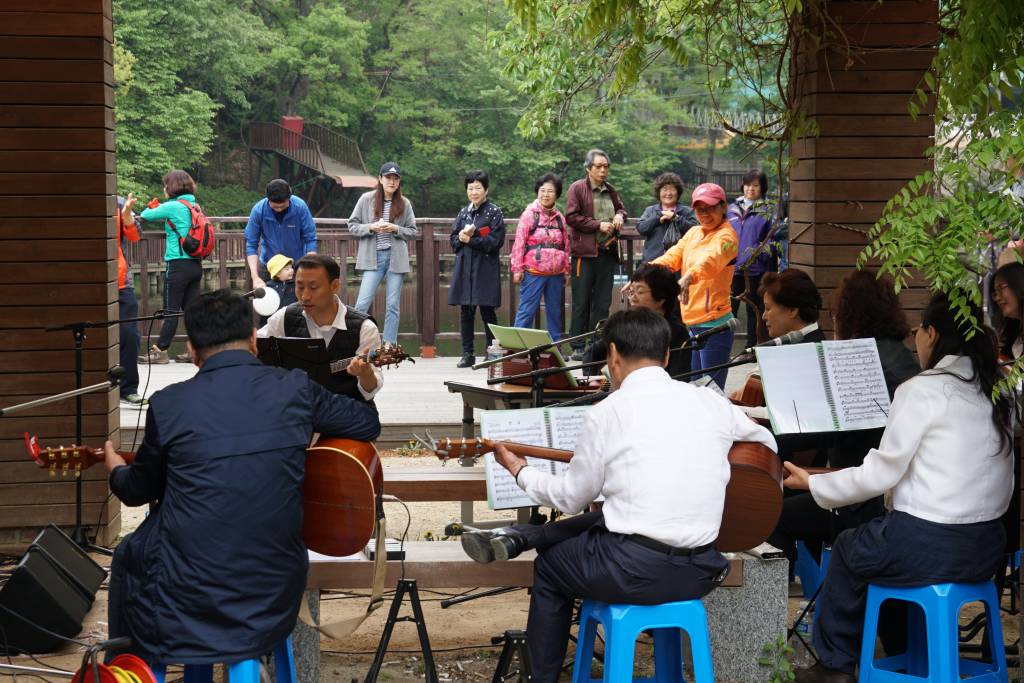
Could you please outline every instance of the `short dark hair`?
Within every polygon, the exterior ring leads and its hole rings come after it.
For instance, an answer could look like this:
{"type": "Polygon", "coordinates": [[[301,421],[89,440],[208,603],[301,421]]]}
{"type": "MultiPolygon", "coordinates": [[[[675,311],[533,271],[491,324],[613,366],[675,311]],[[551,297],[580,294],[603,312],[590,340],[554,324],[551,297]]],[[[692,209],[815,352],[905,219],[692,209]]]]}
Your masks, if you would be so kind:
{"type": "Polygon", "coordinates": [[[489,179],[487,173],[482,170],[474,170],[466,173],[464,180],[464,187],[468,187],[468,185],[474,182],[480,182],[486,191],[489,187],[489,179]]]}
{"type": "Polygon", "coordinates": [[[760,169],[754,169],[745,173],[742,178],[742,184],[745,185],[752,184],[756,181],[760,186],[762,199],[767,195],[768,187],[767,177],[764,171],[760,169]]]}
{"type": "Polygon", "coordinates": [[[556,198],[561,196],[563,186],[561,178],[553,172],[547,172],[537,178],[534,187],[534,193],[536,194],[543,185],[550,182],[554,185],[556,193],[556,198]]]}
{"type": "Polygon", "coordinates": [[[673,185],[677,190],[678,196],[682,197],[684,190],[683,182],[678,174],[671,172],[667,172],[659,175],[655,180],[653,193],[656,200],[660,200],[660,193],[662,188],[667,185],[673,185]]]}
{"type": "Polygon", "coordinates": [[[634,360],[644,359],[663,362],[669,349],[671,333],[667,319],[655,312],[645,308],[632,308],[614,313],[607,321],[603,329],[603,339],[609,350],[614,343],[618,353],[625,359],[634,360]]]}
{"type": "Polygon", "coordinates": [[[196,191],[196,184],[193,178],[185,171],[180,169],[168,172],[162,179],[163,185],[167,193],[170,198],[176,198],[185,194],[190,194],[194,195],[196,191]]]}
{"type": "Polygon", "coordinates": [[[785,307],[797,309],[800,319],[807,324],[817,322],[822,305],[821,295],[813,281],[807,273],[801,270],[791,268],[781,273],[766,273],[762,278],[759,288],[759,294],[763,297],[768,294],[778,304],[785,307]]]}
{"type": "Polygon", "coordinates": [[[834,296],[832,308],[834,316],[837,338],[843,339],[866,338],[889,338],[901,340],[905,339],[910,329],[907,319],[896,294],[893,280],[888,275],[880,275],[864,270],[856,270],[847,275],[841,282],[834,296]]]}
{"type": "Polygon", "coordinates": [[[633,282],[644,282],[649,287],[652,298],[656,301],[662,301],[665,314],[668,315],[672,309],[678,307],[678,297],[680,293],[680,287],[676,275],[667,267],[650,263],[644,263],[637,268],[629,279],[633,282]]]}
{"type": "Polygon", "coordinates": [[[245,298],[225,288],[202,294],[191,302],[184,310],[184,322],[187,329],[187,335],[192,347],[200,356],[205,357],[210,349],[231,343],[249,340],[255,328],[252,305],[245,298]]]}
{"type": "Polygon", "coordinates": [[[325,270],[329,281],[339,280],[341,276],[340,266],[333,258],[320,254],[306,254],[297,261],[294,266],[296,273],[303,269],[317,269],[321,268],[325,270]]]}
{"type": "Polygon", "coordinates": [[[269,182],[266,187],[266,196],[268,200],[277,203],[290,199],[292,194],[292,190],[288,182],[282,179],[274,179],[269,182]]]}

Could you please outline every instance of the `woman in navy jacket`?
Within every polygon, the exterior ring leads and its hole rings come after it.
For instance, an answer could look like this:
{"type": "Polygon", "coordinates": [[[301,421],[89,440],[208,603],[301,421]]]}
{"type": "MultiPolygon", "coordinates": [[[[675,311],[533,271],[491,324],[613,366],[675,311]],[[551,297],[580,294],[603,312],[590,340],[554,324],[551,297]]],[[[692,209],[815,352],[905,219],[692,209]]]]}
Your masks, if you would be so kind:
{"type": "Polygon", "coordinates": [[[461,306],[460,331],[463,355],[458,367],[462,368],[474,365],[474,324],[476,308],[480,307],[480,316],[484,323],[487,346],[493,339],[488,323],[497,323],[496,309],[501,303],[501,274],[500,251],[505,239],[504,217],[500,208],[488,199],[489,180],[485,171],[470,171],[465,177],[464,183],[470,203],[460,210],[453,223],[450,238],[455,257],[448,298],[448,304],[461,306]]]}

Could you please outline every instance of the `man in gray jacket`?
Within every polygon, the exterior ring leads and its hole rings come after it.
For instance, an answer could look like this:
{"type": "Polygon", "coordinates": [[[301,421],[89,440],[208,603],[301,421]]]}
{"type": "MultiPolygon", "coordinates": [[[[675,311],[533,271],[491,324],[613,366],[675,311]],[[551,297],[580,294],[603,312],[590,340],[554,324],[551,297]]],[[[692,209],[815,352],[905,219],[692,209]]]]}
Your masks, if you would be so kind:
{"type": "Polygon", "coordinates": [[[395,162],[386,162],[380,169],[378,187],[362,195],[357,202],[349,219],[348,230],[359,238],[356,269],[362,272],[362,279],[355,307],[360,312],[367,312],[382,280],[386,279],[386,311],[383,332],[383,343],[397,345],[400,316],[400,293],[405,273],[410,273],[409,245],[418,235],[413,208],[410,202],[401,195],[401,168],[395,162]]]}

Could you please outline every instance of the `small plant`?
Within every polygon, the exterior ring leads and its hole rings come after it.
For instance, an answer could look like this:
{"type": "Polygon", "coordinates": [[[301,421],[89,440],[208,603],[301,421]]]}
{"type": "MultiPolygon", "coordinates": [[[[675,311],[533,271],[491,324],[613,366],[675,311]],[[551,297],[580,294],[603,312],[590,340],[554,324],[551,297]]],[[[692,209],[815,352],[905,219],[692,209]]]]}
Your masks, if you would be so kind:
{"type": "Polygon", "coordinates": [[[421,455],[423,450],[421,446],[414,440],[411,440],[406,443],[393,449],[393,452],[400,457],[416,457],[421,455]]]}
{"type": "Polygon", "coordinates": [[[770,670],[768,681],[772,683],[787,683],[795,680],[795,673],[790,659],[795,653],[794,649],[787,644],[785,637],[780,635],[775,641],[765,644],[762,650],[762,656],[758,661],[759,665],[770,670]]]}

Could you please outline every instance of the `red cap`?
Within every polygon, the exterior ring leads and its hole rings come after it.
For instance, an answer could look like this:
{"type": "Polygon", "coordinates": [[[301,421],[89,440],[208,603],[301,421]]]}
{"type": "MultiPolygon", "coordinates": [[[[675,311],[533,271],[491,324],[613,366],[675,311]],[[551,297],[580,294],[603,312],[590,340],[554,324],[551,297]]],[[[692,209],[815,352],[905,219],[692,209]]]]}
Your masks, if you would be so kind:
{"type": "Polygon", "coordinates": [[[695,206],[697,202],[702,202],[710,206],[714,206],[726,201],[726,194],[722,187],[713,183],[705,183],[698,186],[693,190],[692,197],[691,207],[695,206]]]}

